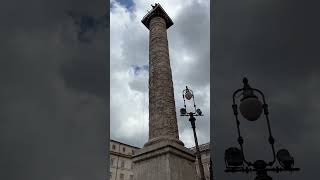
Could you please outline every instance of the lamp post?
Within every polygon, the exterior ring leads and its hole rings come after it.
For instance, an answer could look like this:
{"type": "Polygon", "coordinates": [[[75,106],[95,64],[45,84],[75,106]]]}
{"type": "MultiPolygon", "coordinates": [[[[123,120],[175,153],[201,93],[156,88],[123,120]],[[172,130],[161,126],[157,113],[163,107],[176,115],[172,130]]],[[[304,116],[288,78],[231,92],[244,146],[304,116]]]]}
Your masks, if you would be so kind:
{"type": "Polygon", "coordinates": [[[210,180],[213,180],[213,170],[211,156],[210,158],[210,163],[209,167],[210,175],[210,180]]]}
{"type": "Polygon", "coordinates": [[[285,149],[280,149],[276,154],[274,144],[275,140],[271,132],[271,127],[270,127],[268,106],[266,103],[264,94],[259,89],[251,88],[246,77],[243,80],[244,87],[240,89],[236,90],[233,94],[233,104],[232,106],[234,115],[236,120],[238,136],[238,142],[241,148],[234,147],[228,148],[225,152],[225,159],[226,167],[225,172],[256,172],[256,176],[255,180],[273,180],[267,173],[269,171],[277,172],[278,173],[282,171],[297,171],[301,169],[297,168],[294,168],[294,158],[290,155],[289,151],[285,149]],[[263,111],[267,124],[268,131],[269,135],[268,141],[271,147],[273,155],[273,159],[270,161],[261,160],[257,160],[253,162],[249,161],[245,158],[243,145],[244,141],[240,131],[240,122],[238,116],[238,107],[236,103],[236,98],[239,93],[243,96],[240,100],[240,105],[239,109],[242,116],[246,119],[253,122],[259,119],[263,111]],[[253,93],[257,92],[262,98],[262,103],[259,99],[258,96],[253,93]],[[280,166],[274,166],[277,160],[280,166]]]}
{"type": "Polygon", "coordinates": [[[181,108],[180,111],[180,115],[183,116],[189,116],[189,120],[191,124],[191,126],[193,130],[194,137],[196,149],[196,156],[198,160],[198,163],[200,175],[201,180],[205,180],[203,164],[202,163],[200,151],[198,143],[197,136],[195,128],[196,128],[195,123],[196,119],[195,116],[203,116],[202,112],[201,110],[196,108],[193,91],[186,86],[186,89],[182,91],[184,103],[184,108],[181,108]],[[194,104],[194,112],[187,112],[187,108],[186,106],[185,99],[190,100],[192,99],[194,104]]]}

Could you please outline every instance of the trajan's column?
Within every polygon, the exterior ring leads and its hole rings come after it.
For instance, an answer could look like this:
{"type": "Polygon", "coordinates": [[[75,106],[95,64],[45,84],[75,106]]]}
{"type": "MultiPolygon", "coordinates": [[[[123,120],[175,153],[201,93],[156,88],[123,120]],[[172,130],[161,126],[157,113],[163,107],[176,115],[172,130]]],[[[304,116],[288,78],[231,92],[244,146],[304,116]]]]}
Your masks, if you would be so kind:
{"type": "Polygon", "coordinates": [[[141,22],[150,30],[149,39],[149,140],[140,151],[137,152],[133,159],[134,165],[134,180],[196,180],[196,174],[194,162],[196,157],[186,148],[184,146],[183,142],[179,140],[178,126],[177,123],[174,93],[170,63],[169,54],[167,35],[167,29],[174,24],[171,19],[159,4],[155,4],[152,10],[145,15],[141,22]]]}

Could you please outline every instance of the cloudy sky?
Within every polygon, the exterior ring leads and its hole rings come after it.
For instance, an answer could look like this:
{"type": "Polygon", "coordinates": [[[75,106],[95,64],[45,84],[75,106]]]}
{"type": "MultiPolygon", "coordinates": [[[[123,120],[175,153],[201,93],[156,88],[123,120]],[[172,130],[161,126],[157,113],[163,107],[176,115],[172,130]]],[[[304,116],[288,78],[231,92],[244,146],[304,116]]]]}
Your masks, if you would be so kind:
{"type": "Polygon", "coordinates": [[[1,38],[0,49],[0,135],[0,179],[15,180],[21,179],[30,180],[73,180],[106,179],[106,146],[108,111],[107,64],[107,52],[108,32],[102,17],[106,15],[106,2],[98,1],[47,0],[15,1],[4,1],[0,8],[0,17],[1,23],[0,34],[1,38]],[[74,19],[69,15],[67,11],[75,12],[74,19]]]}
{"type": "MultiPolygon", "coordinates": [[[[214,2],[212,10],[213,16],[213,42],[212,56],[213,62],[211,70],[212,102],[212,113],[213,127],[211,131],[215,144],[214,155],[215,175],[216,179],[241,180],[254,179],[254,174],[227,174],[223,172],[224,168],[223,154],[224,150],[231,146],[237,146],[237,134],[235,120],[231,109],[233,91],[242,87],[242,76],[247,76],[252,87],[259,88],[265,93],[269,107],[272,132],[276,140],[275,148],[287,148],[295,158],[295,165],[301,168],[300,172],[292,173],[270,174],[274,179],[289,180],[313,179],[318,173],[317,164],[319,159],[320,145],[319,141],[320,135],[319,131],[320,127],[319,118],[320,108],[319,104],[320,76],[319,34],[320,26],[317,22],[319,17],[319,2],[308,2],[302,3],[298,1],[256,0],[223,0],[214,2]]],[[[271,150],[267,143],[267,137],[265,118],[255,123],[250,123],[240,119],[243,136],[245,140],[245,152],[249,161],[261,158],[271,159],[271,150]]]]}
{"type": "MultiPolygon", "coordinates": [[[[133,145],[141,147],[148,141],[148,68],[149,58],[148,49],[149,31],[141,22],[142,18],[148,11],[152,9],[151,4],[156,3],[153,1],[140,0],[130,1],[116,1],[112,0],[110,14],[110,107],[110,138],[133,145]]],[[[210,96],[210,33],[209,27],[210,23],[210,5],[208,0],[182,0],[164,1],[158,1],[173,21],[174,25],[168,29],[169,51],[173,76],[174,89],[177,115],[179,115],[179,109],[183,106],[182,91],[187,84],[194,92],[197,106],[202,110],[205,116],[197,118],[197,130],[199,143],[207,143],[210,139],[210,114],[209,110],[210,96]]],[[[193,135],[190,123],[187,118],[178,116],[178,122],[180,138],[188,148],[194,146],[194,142],[193,135]]]]}
{"type": "MultiPolygon", "coordinates": [[[[108,120],[110,111],[112,138],[138,146],[143,145],[147,139],[147,79],[148,49],[148,30],[139,22],[155,2],[141,1],[125,1],[112,2],[111,14],[107,13],[109,3],[101,1],[45,0],[17,1],[13,0],[4,2],[0,7],[1,35],[0,72],[0,179],[15,180],[73,180],[106,179],[106,147],[109,135],[108,120]],[[104,27],[104,15],[111,16],[110,29],[104,27]],[[109,78],[108,55],[109,29],[111,34],[110,43],[110,79],[109,78]],[[111,108],[109,108],[109,91],[111,108]],[[111,89],[107,85],[110,80],[111,89]]],[[[197,103],[206,115],[197,122],[201,143],[207,142],[210,132],[214,145],[214,169],[216,179],[254,179],[253,174],[224,174],[223,152],[227,147],[236,146],[236,129],[231,107],[231,96],[233,91],[242,86],[242,77],[247,76],[251,85],[261,89],[265,93],[269,105],[271,125],[277,148],[288,148],[295,158],[296,166],[302,168],[301,172],[295,173],[270,174],[274,179],[289,180],[310,179],[317,175],[318,162],[320,149],[319,138],[320,124],[318,120],[320,110],[319,85],[320,60],[319,49],[320,33],[318,2],[309,3],[289,0],[219,0],[213,1],[210,13],[213,27],[209,28],[209,7],[208,1],[171,1],[160,2],[175,23],[168,31],[171,63],[172,67],[177,110],[182,106],[181,92],[186,84],[196,92],[197,103]],[[209,46],[211,50],[211,64],[209,77],[209,46]],[[211,113],[211,129],[209,134],[209,119],[211,113]],[[212,92],[209,97],[209,78],[212,92]]],[[[270,158],[270,150],[263,143],[266,138],[263,120],[255,124],[242,121],[243,135],[245,139],[248,158],[253,159],[261,157],[270,158]]],[[[188,120],[178,117],[179,129],[182,139],[188,146],[192,145],[191,129],[188,120]]]]}

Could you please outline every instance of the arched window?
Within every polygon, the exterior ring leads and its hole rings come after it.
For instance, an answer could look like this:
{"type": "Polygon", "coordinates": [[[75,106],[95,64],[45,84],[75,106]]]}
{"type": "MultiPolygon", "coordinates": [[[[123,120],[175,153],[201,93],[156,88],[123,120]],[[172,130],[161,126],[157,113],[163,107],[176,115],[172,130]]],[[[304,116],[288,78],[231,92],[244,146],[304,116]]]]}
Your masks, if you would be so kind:
{"type": "Polygon", "coordinates": [[[123,159],[121,162],[121,168],[124,168],[125,166],[125,161],[123,159]]]}

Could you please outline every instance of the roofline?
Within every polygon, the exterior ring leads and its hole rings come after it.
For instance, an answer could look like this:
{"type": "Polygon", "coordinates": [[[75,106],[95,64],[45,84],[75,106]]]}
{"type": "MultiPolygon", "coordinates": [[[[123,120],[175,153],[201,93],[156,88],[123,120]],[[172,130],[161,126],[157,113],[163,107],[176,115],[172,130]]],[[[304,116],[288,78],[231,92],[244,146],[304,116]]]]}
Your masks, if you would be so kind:
{"type": "MultiPolygon", "coordinates": [[[[114,142],[124,145],[135,148],[140,149],[142,148],[140,147],[139,147],[131,145],[124,143],[121,142],[116,140],[110,139],[111,142],[114,142]]],[[[207,143],[201,144],[200,143],[199,147],[205,145],[209,144],[210,145],[210,142],[207,143]]],[[[191,147],[187,149],[193,150],[191,149],[196,149],[195,145],[194,147],[191,147]]],[[[203,151],[210,150],[210,146],[209,147],[208,149],[204,149],[203,151]]]]}
{"type": "MultiPolygon", "coordinates": [[[[199,145],[200,152],[207,151],[211,150],[210,149],[210,142],[202,144],[199,145]],[[209,145],[209,148],[203,149],[201,151],[200,146],[207,146],[205,145],[209,145]]],[[[197,151],[196,150],[196,146],[188,148],[192,151],[193,150],[197,151]]]]}
{"type": "MultiPolygon", "coordinates": [[[[210,142],[206,142],[208,143],[199,144],[199,146],[210,145],[210,142]]],[[[195,148],[197,146],[194,146],[190,148],[195,148]]]]}
{"type": "Polygon", "coordinates": [[[124,145],[138,149],[142,149],[139,147],[138,147],[131,145],[123,143],[122,142],[111,139],[109,140],[112,142],[114,142],[124,145]]]}
{"type": "MultiPolygon", "coordinates": [[[[203,149],[199,151],[202,152],[210,151],[210,148],[206,148],[208,149],[203,149]]],[[[191,150],[192,152],[196,152],[197,151],[196,148],[190,148],[192,149],[188,149],[191,150]]]]}

